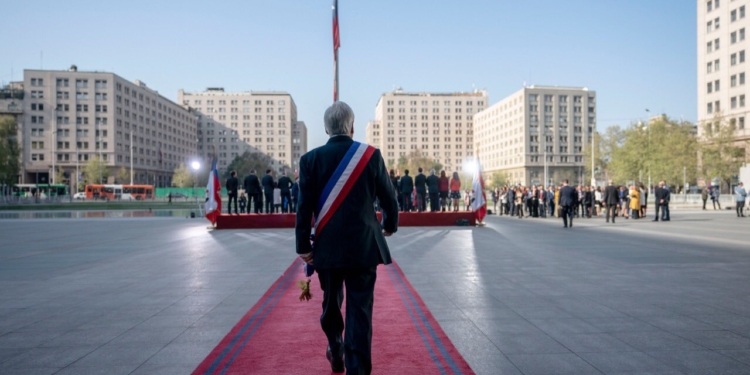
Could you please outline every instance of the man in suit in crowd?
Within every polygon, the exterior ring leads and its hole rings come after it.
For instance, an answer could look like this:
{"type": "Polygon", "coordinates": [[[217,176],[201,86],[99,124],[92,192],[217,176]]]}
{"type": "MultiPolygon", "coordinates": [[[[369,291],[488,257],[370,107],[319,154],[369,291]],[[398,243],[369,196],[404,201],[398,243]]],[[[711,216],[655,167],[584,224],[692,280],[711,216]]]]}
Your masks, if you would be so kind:
{"type": "Polygon", "coordinates": [[[434,212],[438,212],[440,210],[439,193],[439,180],[434,169],[430,169],[430,174],[427,178],[427,185],[428,193],[430,204],[430,211],[434,212]]]}
{"type": "Polygon", "coordinates": [[[248,203],[247,210],[250,214],[250,202],[253,201],[254,203],[254,213],[262,213],[262,203],[261,188],[259,179],[258,179],[256,170],[252,169],[250,175],[246,176],[243,182],[243,186],[246,194],[248,198],[248,203]]]}
{"type": "Polygon", "coordinates": [[[617,209],[619,201],[619,195],[618,188],[613,185],[613,181],[610,179],[607,186],[604,191],[602,198],[602,202],[606,205],[607,209],[606,218],[606,222],[609,222],[611,217],[613,225],[615,223],[615,219],[617,216],[617,209]]]}
{"type": "Polygon", "coordinates": [[[290,212],[291,206],[291,190],[293,183],[291,179],[287,176],[287,172],[284,171],[278,181],[278,186],[280,190],[281,196],[282,213],[283,211],[285,213],[290,212]]]}
{"type": "Polygon", "coordinates": [[[506,198],[508,202],[509,212],[509,216],[514,216],[516,207],[515,206],[516,194],[512,185],[508,190],[506,194],[506,198]]]}
{"type": "Polygon", "coordinates": [[[417,211],[422,212],[426,210],[426,204],[425,200],[427,192],[426,189],[427,177],[423,174],[423,170],[420,166],[418,169],[418,175],[414,179],[414,183],[416,188],[417,202],[417,211]]]}
{"type": "Polygon", "coordinates": [[[573,226],[573,211],[577,208],[579,204],[578,197],[578,192],[573,187],[569,186],[568,179],[563,180],[563,185],[560,190],[560,194],[559,203],[561,207],[562,211],[561,213],[563,217],[564,227],[566,228],[573,226]]]}
{"type": "Polygon", "coordinates": [[[671,190],[669,186],[670,185],[667,185],[665,181],[661,181],[664,187],[665,192],[666,191],[664,203],[662,214],[662,221],[670,221],[670,213],[669,204],[671,200],[671,190]]]}
{"type": "Polygon", "coordinates": [[[409,170],[407,168],[404,172],[404,176],[401,177],[399,182],[401,197],[402,195],[402,211],[407,212],[411,211],[412,207],[412,195],[414,188],[414,183],[412,178],[409,174],[409,170]]]}
{"type": "Polygon", "coordinates": [[[354,115],[350,107],[339,100],[326,110],[324,117],[325,129],[330,138],[326,144],[307,153],[300,160],[299,178],[300,192],[296,224],[296,252],[302,259],[315,267],[323,292],[323,312],[319,321],[328,340],[327,356],[333,372],[344,372],[344,364],[348,374],[371,374],[371,353],[373,298],[377,265],[392,263],[386,238],[397,231],[398,211],[395,192],[379,150],[373,149],[372,156],[338,209],[332,215],[324,228],[314,235],[314,245],[311,244],[311,223],[315,210],[328,182],[352,145],[356,147],[370,146],[355,144],[352,138],[354,115]],[[373,204],[377,198],[383,213],[383,223],[378,223],[373,204]],[[340,316],[344,291],[346,295],[346,321],[340,316]]]}
{"type": "Polygon", "coordinates": [[[295,181],[292,187],[291,192],[291,211],[292,213],[296,213],[296,209],[298,201],[299,191],[299,182],[298,184],[299,178],[295,176],[295,181]]]}
{"type": "Polygon", "coordinates": [[[553,186],[548,186],[547,194],[548,206],[548,213],[549,217],[554,217],[555,209],[555,194],[553,186]]]}
{"type": "Polygon", "coordinates": [[[274,179],[273,178],[271,169],[267,169],[266,174],[262,179],[263,192],[265,197],[265,213],[272,213],[274,210],[273,192],[275,187],[274,179]]]}
{"type": "Polygon", "coordinates": [[[239,183],[236,177],[236,173],[234,170],[230,172],[230,176],[227,180],[225,186],[227,190],[228,198],[228,202],[227,209],[230,216],[232,212],[232,201],[234,201],[234,209],[236,214],[239,214],[237,198],[238,198],[238,187],[239,183]]]}
{"type": "Polygon", "coordinates": [[[664,215],[660,216],[660,209],[664,210],[666,204],[668,204],[668,191],[664,187],[664,181],[660,181],[657,188],[656,188],[654,193],[655,199],[655,218],[651,221],[659,221],[660,217],[664,220],[664,215]]]}
{"type": "Polygon", "coordinates": [[[544,218],[546,218],[547,209],[547,193],[542,184],[539,188],[538,192],[539,200],[539,207],[538,211],[539,213],[539,217],[544,218]]]}

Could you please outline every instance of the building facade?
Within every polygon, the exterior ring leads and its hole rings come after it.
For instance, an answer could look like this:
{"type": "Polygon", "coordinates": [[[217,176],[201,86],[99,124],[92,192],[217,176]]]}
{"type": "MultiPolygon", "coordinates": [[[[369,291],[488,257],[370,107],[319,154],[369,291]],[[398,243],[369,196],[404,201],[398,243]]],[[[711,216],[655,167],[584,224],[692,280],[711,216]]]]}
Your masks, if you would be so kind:
{"type": "Polygon", "coordinates": [[[407,93],[400,89],[393,92],[382,94],[376,106],[375,119],[369,122],[366,129],[366,142],[380,149],[388,167],[394,167],[398,162],[399,158],[417,152],[430,157],[443,165],[446,172],[462,171],[465,162],[474,158],[474,116],[487,107],[488,98],[486,90],[466,93],[407,93]]]}
{"type": "Polygon", "coordinates": [[[750,148],[750,130],[747,123],[750,109],[750,90],[747,83],[750,64],[747,38],[750,31],[750,2],[743,0],[697,0],[697,37],[698,125],[698,137],[703,138],[705,131],[705,124],[718,120],[735,126],[735,135],[739,145],[750,148]]]}
{"type": "Polygon", "coordinates": [[[495,171],[505,172],[511,183],[527,185],[557,183],[566,178],[574,182],[583,182],[589,180],[582,177],[584,162],[583,150],[585,144],[590,143],[596,122],[596,93],[586,88],[539,86],[526,87],[475,115],[475,144],[485,175],[489,177],[495,171]],[[545,181],[545,165],[547,172],[547,181],[545,181]]]}
{"type": "Polygon", "coordinates": [[[178,101],[188,108],[196,111],[197,118],[198,142],[197,148],[200,156],[207,162],[215,151],[217,158],[217,168],[223,170],[238,156],[247,151],[269,159],[272,168],[281,173],[285,169],[297,170],[300,157],[307,152],[307,129],[305,123],[297,120],[297,108],[290,94],[283,92],[225,92],[223,88],[210,88],[202,92],[187,92],[180,90],[178,94],[178,101]]]}
{"type": "MultiPolygon", "coordinates": [[[[99,157],[108,171],[109,179],[99,179],[103,183],[114,183],[117,170],[121,168],[132,171],[132,183],[169,187],[174,169],[196,155],[196,120],[193,114],[138,81],[131,82],[113,73],[103,72],[81,72],[74,66],[66,71],[42,70],[24,70],[23,126],[22,133],[22,170],[21,183],[68,183],[74,190],[79,184],[76,177],[89,160],[99,157]],[[53,167],[61,169],[68,176],[67,181],[54,181],[53,167]]],[[[131,181],[116,181],[123,184],[131,181]]]]}

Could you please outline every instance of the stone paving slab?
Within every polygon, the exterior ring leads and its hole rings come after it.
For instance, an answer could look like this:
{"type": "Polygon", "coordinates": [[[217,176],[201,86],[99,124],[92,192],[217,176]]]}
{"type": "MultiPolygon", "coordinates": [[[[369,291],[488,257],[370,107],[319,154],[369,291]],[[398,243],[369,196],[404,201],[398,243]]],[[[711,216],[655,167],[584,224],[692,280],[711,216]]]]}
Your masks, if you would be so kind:
{"type": "MultiPolygon", "coordinates": [[[[485,228],[405,228],[389,239],[395,259],[455,345],[477,374],[750,374],[750,219],[737,219],[728,212],[674,211],[671,223],[655,223],[645,220],[618,220],[617,224],[606,224],[602,218],[576,219],[574,228],[565,230],[557,219],[521,219],[491,216],[485,228]]],[[[0,352],[0,373],[27,374],[189,374],[294,259],[292,230],[238,231],[206,231],[206,221],[174,218],[114,219],[52,219],[0,220],[0,352]]]]}

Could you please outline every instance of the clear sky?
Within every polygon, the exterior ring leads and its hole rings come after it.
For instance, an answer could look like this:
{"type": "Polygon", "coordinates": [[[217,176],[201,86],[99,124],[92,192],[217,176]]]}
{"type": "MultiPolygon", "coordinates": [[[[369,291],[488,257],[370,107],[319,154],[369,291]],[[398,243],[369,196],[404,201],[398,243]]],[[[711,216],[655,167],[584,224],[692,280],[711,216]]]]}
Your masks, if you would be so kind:
{"type": "MultiPolygon", "coordinates": [[[[356,113],[355,138],[363,141],[366,122],[372,119],[379,95],[400,86],[406,91],[454,92],[487,89],[492,104],[527,85],[586,86],[597,92],[598,128],[627,123],[646,117],[646,110],[692,121],[696,119],[696,0],[475,0],[453,1],[417,0],[340,0],[340,99],[349,103],[356,113]]],[[[0,40],[0,83],[21,79],[23,68],[66,69],[74,63],[82,70],[112,71],[129,80],[141,80],[174,101],[178,90],[200,91],[208,87],[224,87],[226,91],[283,90],[291,93],[298,107],[298,118],[308,125],[310,148],[323,144],[327,138],[323,129],[323,113],[332,100],[331,0],[201,1],[125,1],[7,1],[3,6],[3,35],[0,40]]]]}

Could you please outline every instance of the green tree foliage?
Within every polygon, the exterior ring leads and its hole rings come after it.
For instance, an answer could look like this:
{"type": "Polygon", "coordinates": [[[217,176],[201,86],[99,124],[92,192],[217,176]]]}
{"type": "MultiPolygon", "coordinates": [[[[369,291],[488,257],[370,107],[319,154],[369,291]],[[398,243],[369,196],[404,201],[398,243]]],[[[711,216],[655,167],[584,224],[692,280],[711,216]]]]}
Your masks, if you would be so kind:
{"type": "MultiPolygon", "coordinates": [[[[408,154],[400,157],[396,166],[395,166],[403,176],[404,171],[408,169],[410,171],[410,175],[415,176],[419,167],[423,168],[424,174],[427,175],[431,169],[435,169],[437,176],[443,168],[443,165],[435,160],[417,150],[416,150],[408,154]]],[[[393,169],[393,166],[389,167],[393,169]]]]}
{"type": "MultiPolygon", "coordinates": [[[[266,170],[271,169],[271,160],[265,154],[254,152],[246,151],[241,155],[237,156],[229,165],[223,174],[223,179],[229,178],[229,172],[233,170],[237,172],[238,179],[249,174],[252,169],[256,170],[258,176],[263,176],[266,170]]],[[[208,164],[206,169],[211,168],[208,164]]],[[[289,168],[287,165],[285,168],[289,168]]]]}
{"type": "Polygon", "coordinates": [[[57,166],[55,169],[54,176],[54,183],[57,184],[66,184],[68,179],[65,176],[64,172],[61,167],[57,166]]]}
{"type": "Polygon", "coordinates": [[[128,169],[123,166],[118,170],[116,174],[115,179],[118,184],[130,184],[130,173],[129,169],[128,169]]]}
{"type": "Polygon", "coordinates": [[[607,169],[609,176],[617,183],[625,183],[629,181],[638,181],[640,172],[645,184],[650,170],[652,185],[661,180],[666,180],[668,184],[676,184],[680,185],[683,179],[683,167],[686,168],[688,182],[694,182],[697,178],[697,165],[698,145],[697,140],[693,133],[693,124],[686,122],[680,123],[664,117],[652,121],[648,124],[635,123],[622,131],[622,142],[620,146],[618,139],[610,140],[611,148],[607,169]]]}
{"type": "Polygon", "coordinates": [[[703,124],[703,136],[701,140],[701,171],[704,178],[708,181],[718,177],[726,186],[730,186],[733,178],[746,161],[745,150],[747,146],[747,142],[738,142],[735,137],[736,127],[734,123],[728,123],[717,118],[714,122],[703,124]]]}
{"type": "Polygon", "coordinates": [[[496,171],[491,174],[489,184],[485,186],[490,189],[501,188],[510,184],[510,180],[509,176],[504,171],[500,171],[496,171]]]}
{"type": "Polygon", "coordinates": [[[172,178],[172,185],[180,188],[193,187],[194,182],[194,178],[190,170],[186,167],[184,163],[180,163],[180,164],[174,171],[172,178]]]}
{"type": "Polygon", "coordinates": [[[17,138],[17,125],[15,119],[9,116],[0,116],[0,184],[11,186],[16,184],[18,176],[20,172],[20,147],[17,138]]]}
{"type": "Polygon", "coordinates": [[[83,168],[84,180],[85,184],[93,184],[106,183],[109,176],[109,171],[104,161],[100,160],[98,154],[96,157],[90,158],[83,168]]]}

